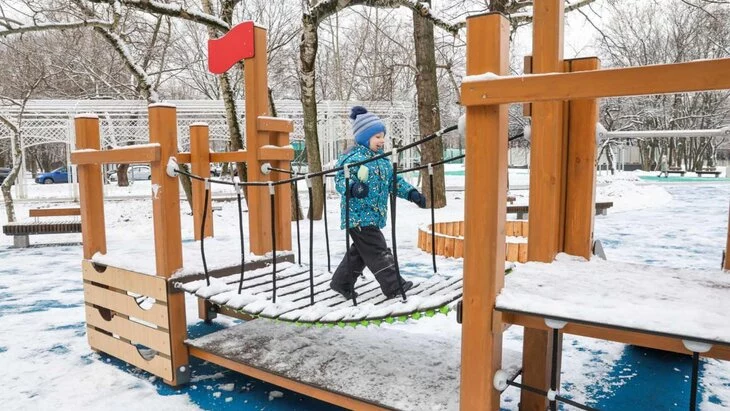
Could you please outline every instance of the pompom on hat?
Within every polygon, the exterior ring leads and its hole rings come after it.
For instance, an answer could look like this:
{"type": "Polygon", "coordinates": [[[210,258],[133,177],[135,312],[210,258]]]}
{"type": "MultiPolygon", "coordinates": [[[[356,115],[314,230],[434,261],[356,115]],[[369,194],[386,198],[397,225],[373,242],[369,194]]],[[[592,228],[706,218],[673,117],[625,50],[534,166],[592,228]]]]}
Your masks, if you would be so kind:
{"type": "Polygon", "coordinates": [[[385,133],[386,129],[384,124],[379,117],[367,111],[366,107],[358,106],[354,106],[351,110],[350,118],[352,121],[352,132],[357,143],[366,147],[369,147],[369,141],[372,136],[381,132],[385,133]]]}

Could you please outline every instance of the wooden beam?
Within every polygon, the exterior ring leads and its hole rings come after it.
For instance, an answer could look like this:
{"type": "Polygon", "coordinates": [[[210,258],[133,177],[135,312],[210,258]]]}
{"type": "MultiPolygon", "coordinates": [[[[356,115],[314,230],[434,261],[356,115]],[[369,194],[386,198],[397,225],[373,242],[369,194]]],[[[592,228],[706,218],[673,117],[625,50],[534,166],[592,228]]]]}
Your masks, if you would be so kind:
{"type": "MultiPolygon", "coordinates": [[[[292,147],[282,146],[267,145],[258,148],[258,160],[261,161],[290,161],[294,159],[294,151],[292,147]]],[[[287,137],[288,140],[288,134],[281,134],[287,137]]]]}
{"type": "Polygon", "coordinates": [[[71,152],[71,161],[76,164],[131,164],[148,163],[160,160],[160,150],[159,145],[153,144],[147,144],[107,150],[79,150],[71,152]]]}
{"type": "MultiPolygon", "coordinates": [[[[83,259],[91,259],[96,252],[107,254],[106,244],[102,173],[100,164],[84,164],[78,166],[79,192],[83,247],[83,259]]],[[[100,150],[99,120],[97,116],[76,116],[75,121],[76,146],[80,149],[100,150]]]]}
{"type": "MultiPolygon", "coordinates": [[[[292,194],[293,184],[281,184],[275,187],[276,193],[276,206],[277,210],[276,223],[277,247],[280,250],[292,250],[292,194]]],[[[268,149],[276,149],[271,154],[277,157],[271,161],[272,166],[282,169],[291,169],[291,161],[294,157],[294,151],[289,144],[289,132],[270,132],[269,136],[270,142],[275,146],[263,147],[259,148],[259,159],[268,158],[264,151],[268,149]]],[[[291,178],[289,174],[278,172],[272,172],[271,179],[280,180],[291,178]]],[[[301,184],[306,185],[306,181],[301,181],[296,184],[301,184]]]]}
{"type": "MultiPolygon", "coordinates": [[[[194,239],[200,242],[203,233],[205,237],[213,237],[212,193],[209,191],[207,206],[205,203],[205,182],[196,179],[192,181],[192,197],[193,219],[194,239]],[[205,219],[205,226],[202,234],[200,228],[204,216],[203,212],[206,208],[205,219]]],[[[195,175],[205,178],[210,178],[210,159],[209,136],[209,129],[207,124],[192,124],[190,128],[191,172],[195,175]]]]}
{"type": "Polygon", "coordinates": [[[682,63],[642,66],[570,73],[553,73],[471,80],[466,78],[461,87],[461,101],[463,105],[470,106],[558,100],[583,99],[608,97],[648,95],[700,91],[730,89],[730,57],[721,59],[704,60],[682,63]]]}
{"type": "MultiPolygon", "coordinates": [[[[506,195],[507,187],[507,157],[508,117],[507,106],[468,107],[466,111],[466,144],[469,155],[466,159],[465,202],[463,325],[462,329],[460,410],[499,410],[500,396],[493,386],[494,373],[501,367],[502,337],[501,327],[492,327],[495,300],[504,283],[506,195]]],[[[467,19],[467,74],[481,73],[486,71],[503,74],[508,72],[509,56],[509,23],[503,15],[495,13],[478,16],[472,16],[467,19]]]]}
{"type": "MultiPolygon", "coordinates": [[[[532,56],[527,54],[524,58],[524,69],[523,74],[527,75],[532,73],[532,56]]],[[[523,104],[522,107],[523,112],[523,116],[527,117],[531,117],[531,112],[532,104],[528,102],[523,104]]]]}
{"type": "MultiPolygon", "coordinates": [[[[566,334],[570,334],[611,341],[686,354],[692,354],[684,346],[681,339],[654,335],[633,331],[616,329],[576,323],[569,323],[561,330],[566,334]]],[[[542,317],[521,314],[502,312],[503,323],[518,325],[532,329],[549,330],[542,317]]],[[[730,361],[730,346],[713,345],[715,346],[708,352],[701,355],[705,357],[730,361]]]]}
{"type": "MultiPolygon", "coordinates": [[[[235,162],[235,163],[248,161],[248,156],[247,152],[243,150],[231,152],[209,152],[209,158],[211,163],[224,162],[235,162]]],[[[191,154],[187,152],[176,153],[176,158],[179,163],[191,163],[191,154]]]]}
{"type": "MultiPolygon", "coordinates": [[[[153,187],[157,187],[152,199],[156,268],[156,275],[167,278],[171,277],[183,265],[180,214],[179,183],[178,178],[170,177],[166,172],[167,159],[177,154],[177,132],[176,107],[162,104],[149,105],[149,120],[150,142],[159,144],[161,161],[151,163],[151,182],[153,187]]],[[[185,310],[185,299],[183,293],[174,293],[169,296],[167,309],[169,318],[169,332],[171,341],[172,379],[166,382],[173,386],[180,385],[177,370],[184,366],[189,367],[187,347],[184,342],[187,337],[185,310]]]]}
{"type": "MultiPolygon", "coordinates": [[[[530,193],[529,203],[530,221],[527,255],[529,261],[551,262],[562,246],[565,191],[565,163],[564,108],[562,101],[533,102],[531,110],[530,193]]],[[[544,0],[534,4],[532,73],[559,73],[564,71],[563,50],[564,0],[544,0]]],[[[525,328],[523,342],[523,383],[545,391],[549,390],[550,376],[550,353],[552,349],[551,339],[547,331],[525,328]]],[[[522,410],[532,411],[545,410],[547,406],[547,398],[522,389],[520,402],[522,410]]]]}
{"type": "Polygon", "coordinates": [[[177,153],[175,157],[178,163],[184,163],[189,164],[191,161],[191,154],[188,152],[179,152],[181,153],[177,153]]]}
{"type": "Polygon", "coordinates": [[[233,361],[228,359],[191,346],[189,347],[190,355],[226,368],[267,382],[293,391],[311,397],[348,409],[370,411],[386,409],[371,403],[359,400],[355,398],[329,391],[294,380],[251,366],[233,361]]]}
{"type": "MultiPolygon", "coordinates": [[[[244,71],[246,112],[253,114],[245,116],[247,146],[251,154],[247,168],[249,181],[266,181],[270,178],[261,172],[261,162],[258,158],[258,148],[268,144],[268,133],[258,130],[258,118],[255,114],[266,116],[270,115],[268,96],[266,28],[254,27],[254,45],[256,52],[255,57],[246,61],[246,67],[244,71]]],[[[247,191],[249,214],[250,251],[257,255],[262,255],[272,250],[272,237],[269,192],[269,187],[249,187],[247,191]]]]}
{"type": "Polygon", "coordinates": [[[81,216],[81,211],[80,207],[72,207],[70,208],[54,208],[32,209],[29,210],[29,217],[39,217],[62,216],[81,216]]]}
{"type": "Polygon", "coordinates": [[[210,152],[210,162],[229,162],[233,163],[244,162],[248,161],[248,155],[247,151],[239,150],[240,151],[226,152],[210,152]]]}
{"type": "Polygon", "coordinates": [[[260,116],[257,120],[257,126],[260,131],[283,133],[290,133],[294,131],[293,121],[288,119],[272,117],[266,117],[260,116]]]}
{"type": "MultiPolygon", "coordinates": [[[[567,253],[590,259],[592,252],[593,226],[595,209],[596,147],[596,124],[598,120],[598,103],[596,99],[570,100],[568,114],[569,119],[568,134],[567,155],[566,198],[568,199],[565,210],[565,233],[563,250],[567,253]]],[[[570,60],[570,70],[574,72],[599,69],[600,61],[596,58],[570,60]]]]}

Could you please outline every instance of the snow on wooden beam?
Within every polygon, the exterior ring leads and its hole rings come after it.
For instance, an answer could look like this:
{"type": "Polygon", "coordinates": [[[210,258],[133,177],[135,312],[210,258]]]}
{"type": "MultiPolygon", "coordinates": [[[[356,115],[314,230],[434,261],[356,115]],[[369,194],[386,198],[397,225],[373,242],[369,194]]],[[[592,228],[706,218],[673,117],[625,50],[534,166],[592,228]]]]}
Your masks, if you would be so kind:
{"type": "Polygon", "coordinates": [[[564,73],[551,73],[516,76],[469,76],[464,79],[461,89],[463,105],[468,106],[503,104],[541,101],[662,94],[670,93],[730,89],[730,58],[710,60],[703,60],[681,63],[597,70],[586,72],[564,73]]]}

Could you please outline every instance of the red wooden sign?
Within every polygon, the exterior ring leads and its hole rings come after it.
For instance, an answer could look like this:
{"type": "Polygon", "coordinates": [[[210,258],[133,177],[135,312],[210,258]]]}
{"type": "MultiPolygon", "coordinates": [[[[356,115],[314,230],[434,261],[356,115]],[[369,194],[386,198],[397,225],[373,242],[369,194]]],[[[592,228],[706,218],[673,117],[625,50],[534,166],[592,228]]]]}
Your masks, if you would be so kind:
{"type": "Polygon", "coordinates": [[[228,70],[235,64],[241,60],[254,57],[255,53],[254,46],[254,25],[253,21],[246,21],[235,26],[228,32],[220,38],[208,41],[208,63],[209,71],[215,74],[221,74],[228,70]]]}

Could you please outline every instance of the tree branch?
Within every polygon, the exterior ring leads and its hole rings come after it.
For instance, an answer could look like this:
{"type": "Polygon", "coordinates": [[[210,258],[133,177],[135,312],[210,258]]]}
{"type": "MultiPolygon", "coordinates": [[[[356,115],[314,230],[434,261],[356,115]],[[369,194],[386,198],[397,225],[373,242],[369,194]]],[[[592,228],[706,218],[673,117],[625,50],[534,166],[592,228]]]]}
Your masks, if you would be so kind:
{"type": "Polygon", "coordinates": [[[10,24],[1,24],[8,29],[0,31],[0,37],[5,37],[10,35],[21,34],[31,32],[38,32],[52,30],[68,30],[86,27],[111,28],[114,22],[110,21],[95,19],[91,19],[72,22],[68,22],[64,23],[60,22],[44,23],[28,25],[14,26],[10,24]]]}
{"type": "MultiPolygon", "coordinates": [[[[159,14],[191,21],[225,32],[230,29],[230,25],[221,19],[215,16],[186,9],[179,5],[164,3],[160,1],[150,0],[120,0],[120,2],[126,6],[151,13],[159,14]]],[[[108,0],[87,0],[93,3],[104,4],[108,3],[108,0]]]]}

